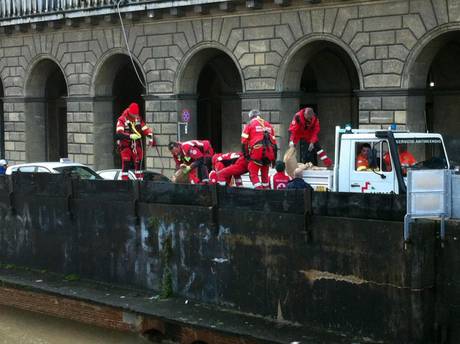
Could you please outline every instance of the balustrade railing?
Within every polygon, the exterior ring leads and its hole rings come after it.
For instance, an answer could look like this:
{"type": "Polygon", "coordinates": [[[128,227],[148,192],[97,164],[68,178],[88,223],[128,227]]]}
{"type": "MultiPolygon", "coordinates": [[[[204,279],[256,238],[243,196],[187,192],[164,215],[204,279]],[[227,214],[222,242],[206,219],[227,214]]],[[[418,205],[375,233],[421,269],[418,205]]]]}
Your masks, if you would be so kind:
{"type": "MultiPolygon", "coordinates": [[[[0,19],[30,16],[44,14],[48,14],[65,11],[71,11],[93,9],[99,7],[115,5],[119,0],[0,0],[0,19]]],[[[121,4],[135,4],[145,2],[145,0],[123,0],[121,4]]]]}

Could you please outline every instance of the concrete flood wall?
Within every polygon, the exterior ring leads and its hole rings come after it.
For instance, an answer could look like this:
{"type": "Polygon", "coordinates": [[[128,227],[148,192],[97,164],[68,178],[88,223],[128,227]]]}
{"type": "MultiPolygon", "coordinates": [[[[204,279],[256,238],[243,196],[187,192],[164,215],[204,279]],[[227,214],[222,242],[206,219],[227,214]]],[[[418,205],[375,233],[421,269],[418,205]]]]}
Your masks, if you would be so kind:
{"type": "MultiPolygon", "coordinates": [[[[439,335],[441,328],[450,337],[451,314],[440,318],[439,306],[447,294],[454,294],[457,289],[446,282],[441,283],[443,296],[437,295],[435,285],[447,262],[457,256],[454,247],[443,251],[443,257],[435,259],[436,238],[433,223],[420,223],[413,226],[412,242],[408,250],[403,250],[403,218],[405,206],[404,197],[393,195],[368,195],[320,193],[297,191],[265,191],[147,182],[80,181],[60,175],[21,174],[0,179],[0,262],[69,274],[77,274],[85,278],[140,287],[177,295],[242,311],[291,322],[314,324],[333,330],[348,331],[357,335],[404,343],[425,343],[439,335]]],[[[457,308],[454,319],[460,319],[457,308]]]]}

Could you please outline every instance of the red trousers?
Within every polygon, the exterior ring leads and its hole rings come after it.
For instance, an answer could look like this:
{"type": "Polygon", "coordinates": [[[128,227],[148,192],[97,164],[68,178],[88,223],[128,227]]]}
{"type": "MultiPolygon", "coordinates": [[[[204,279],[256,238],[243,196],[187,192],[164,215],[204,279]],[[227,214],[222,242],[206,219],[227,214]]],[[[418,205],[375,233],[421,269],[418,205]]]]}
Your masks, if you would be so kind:
{"type": "Polygon", "coordinates": [[[264,148],[261,146],[251,150],[250,155],[250,161],[248,167],[250,179],[256,189],[260,189],[269,188],[269,165],[275,158],[275,153],[272,147],[266,147],[264,153],[264,148]],[[261,175],[259,180],[259,170],[261,175]]]}
{"type": "Polygon", "coordinates": [[[214,164],[214,169],[215,171],[219,171],[225,168],[226,168],[226,167],[222,161],[216,161],[214,164]]]}
{"type": "Polygon", "coordinates": [[[241,175],[248,171],[248,163],[244,157],[240,157],[235,163],[229,166],[217,171],[217,182],[222,185],[230,185],[231,179],[234,176],[236,186],[241,186],[242,184],[241,175]]]}
{"type": "Polygon", "coordinates": [[[269,188],[269,165],[260,165],[254,162],[255,161],[250,161],[248,165],[249,174],[251,182],[253,183],[255,189],[262,189],[269,188]],[[259,170],[261,175],[259,179],[259,170]]]}
{"type": "Polygon", "coordinates": [[[198,178],[196,169],[192,169],[189,173],[189,179],[191,184],[198,184],[200,183],[200,179],[198,178]]]}
{"type": "Polygon", "coordinates": [[[143,152],[141,147],[136,147],[135,151],[131,147],[123,147],[120,152],[122,163],[122,180],[129,180],[128,171],[134,169],[135,174],[137,179],[143,179],[143,172],[141,169],[141,164],[143,157],[143,152]]]}

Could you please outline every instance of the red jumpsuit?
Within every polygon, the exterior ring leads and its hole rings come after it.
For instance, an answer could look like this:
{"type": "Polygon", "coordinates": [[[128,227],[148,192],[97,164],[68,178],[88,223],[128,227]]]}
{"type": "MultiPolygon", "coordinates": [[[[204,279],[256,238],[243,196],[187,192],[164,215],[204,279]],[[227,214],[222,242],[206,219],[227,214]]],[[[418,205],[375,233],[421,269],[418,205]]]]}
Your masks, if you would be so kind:
{"type": "MultiPolygon", "coordinates": [[[[182,164],[189,165],[191,164],[187,162],[183,159],[183,155],[182,152],[178,154],[172,154],[176,165],[176,171],[179,169],[182,164]]],[[[188,177],[191,184],[197,184],[200,182],[196,174],[196,170],[194,169],[192,169],[189,173],[188,177]]],[[[177,143],[181,144],[180,142],[177,143]]]]}
{"type": "Polygon", "coordinates": [[[234,178],[236,186],[242,186],[242,182],[241,175],[248,171],[248,163],[242,152],[234,152],[232,153],[225,153],[215,154],[213,157],[213,165],[216,172],[216,180],[218,184],[225,185],[230,185],[232,177],[234,178]]]}
{"type": "Polygon", "coordinates": [[[212,163],[213,167],[216,172],[223,169],[224,168],[229,166],[234,163],[239,158],[244,154],[240,152],[231,152],[229,153],[217,153],[213,155],[212,159],[212,163]]]}
{"type": "Polygon", "coordinates": [[[141,170],[142,166],[143,154],[142,143],[141,139],[135,140],[131,140],[130,135],[136,133],[136,132],[143,136],[152,136],[153,134],[152,130],[148,127],[138,114],[138,108],[134,110],[137,114],[132,114],[133,108],[131,105],[130,108],[126,109],[118,119],[117,122],[116,129],[118,148],[121,156],[122,164],[122,180],[129,180],[128,171],[134,167],[136,178],[141,180],[143,177],[143,173],[141,170]]]}
{"type": "MultiPolygon", "coordinates": [[[[313,151],[317,153],[316,154],[323,162],[326,167],[332,166],[332,160],[328,157],[326,153],[321,147],[319,143],[318,135],[320,131],[320,124],[318,118],[314,114],[311,121],[312,122],[308,123],[307,122],[304,115],[305,111],[310,108],[302,109],[295,114],[293,119],[289,127],[290,136],[290,140],[296,145],[301,139],[307,142],[307,144],[313,143],[314,147],[313,151]]],[[[303,159],[305,163],[308,161],[316,164],[316,158],[309,157],[307,153],[307,156],[303,159]]]]}
{"type": "Polygon", "coordinates": [[[272,176],[272,180],[271,185],[272,183],[272,189],[277,190],[286,189],[288,183],[291,179],[292,178],[285,173],[283,172],[277,172],[276,174],[272,176]]]}
{"type": "Polygon", "coordinates": [[[195,173],[196,173],[196,178],[198,182],[208,182],[208,172],[211,168],[211,162],[214,151],[209,141],[207,140],[191,140],[181,143],[180,143],[182,158],[186,164],[192,167],[191,173],[195,173]]]}
{"type": "Polygon", "coordinates": [[[260,189],[269,188],[269,167],[276,159],[277,152],[276,141],[274,130],[270,123],[257,116],[257,117],[251,119],[249,123],[244,128],[241,141],[245,150],[249,155],[249,159],[248,168],[251,181],[256,189],[260,189]],[[259,180],[259,172],[260,171],[261,177],[259,180]]]}
{"type": "MultiPolygon", "coordinates": [[[[407,175],[407,168],[417,163],[417,161],[413,155],[410,152],[406,151],[399,151],[399,158],[402,170],[403,177],[407,175]]],[[[388,152],[386,152],[384,156],[384,160],[386,167],[386,171],[391,171],[391,168],[392,169],[390,156],[388,152]]]]}

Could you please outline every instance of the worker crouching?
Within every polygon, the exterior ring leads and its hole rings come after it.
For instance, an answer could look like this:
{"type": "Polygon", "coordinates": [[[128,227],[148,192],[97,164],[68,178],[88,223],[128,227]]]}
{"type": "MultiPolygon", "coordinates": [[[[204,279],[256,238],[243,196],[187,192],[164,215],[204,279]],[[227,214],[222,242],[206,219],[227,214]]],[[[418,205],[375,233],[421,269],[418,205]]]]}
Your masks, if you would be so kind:
{"type": "Polygon", "coordinates": [[[122,180],[129,180],[129,170],[133,170],[137,179],[143,179],[142,163],[143,161],[143,147],[142,138],[147,137],[147,145],[154,146],[155,142],[152,131],[145,123],[139,115],[139,107],[137,103],[132,103],[128,108],[123,111],[122,115],[117,119],[116,132],[115,136],[120,154],[122,163],[122,180]]]}
{"type": "Polygon", "coordinates": [[[212,160],[214,169],[209,175],[210,181],[213,183],[217,183],[221,185],[226,185],[230,186],[232,178],[233,178],[235,182],[235,186],[239,187],[242,186],[242,182],[241,175],[248,172],[248,162],[242,152],[232,152],[230,153],[219,153],[214,155],[212,160]]]}
{"type": "Polygon", "coordinates": [[[269,167],[274,164],[277,154],[277,149],[275,133],[273,128],[269,122],[261,118],[259,110],[251,110],[248,115],[250,120],[243,130],[241,140],[245,157],[249,160],[248,167],[250,179],[256,189],[264,189],[269,188],[269,167]]]}
{"type": "Polygon", "coordinates": [[[211,169],[212,161],[212,156],[214,155],[214,151],[209,141],[205,140],[191,140],[184,142],[170,142],[168,147],[176,162],[176,168],[182,168],[185,174],[189,174],[191,183],[206,183],[210,180],[208,174],[211,169]]]}

